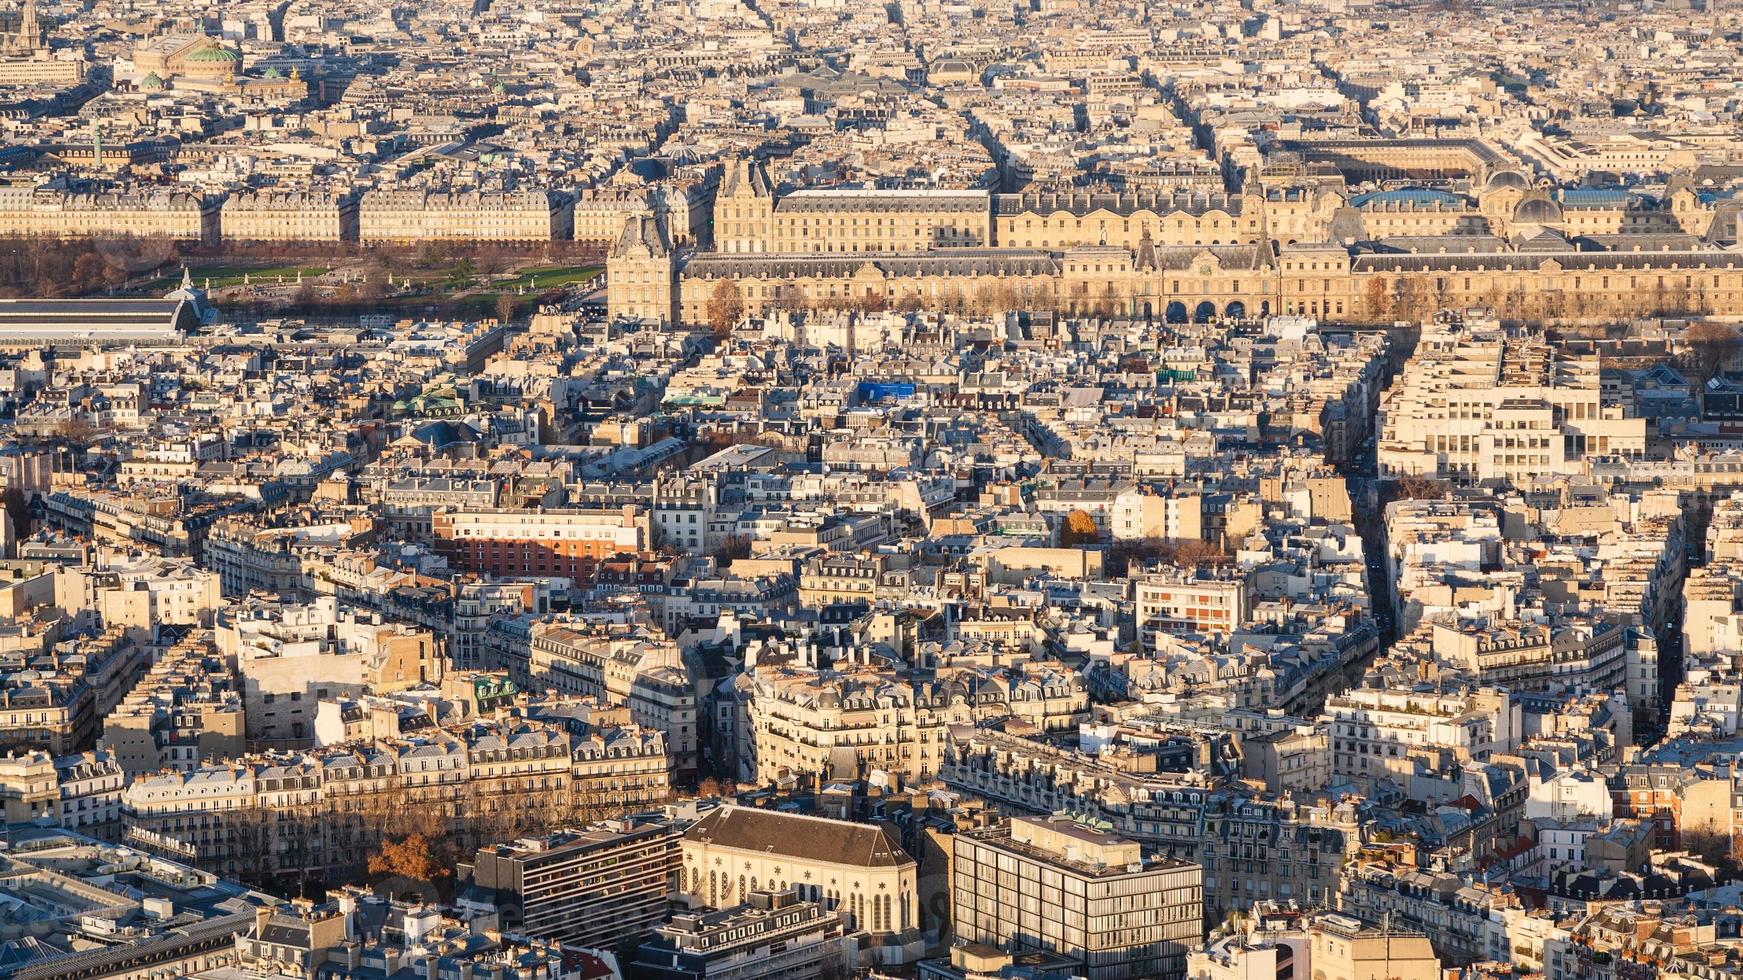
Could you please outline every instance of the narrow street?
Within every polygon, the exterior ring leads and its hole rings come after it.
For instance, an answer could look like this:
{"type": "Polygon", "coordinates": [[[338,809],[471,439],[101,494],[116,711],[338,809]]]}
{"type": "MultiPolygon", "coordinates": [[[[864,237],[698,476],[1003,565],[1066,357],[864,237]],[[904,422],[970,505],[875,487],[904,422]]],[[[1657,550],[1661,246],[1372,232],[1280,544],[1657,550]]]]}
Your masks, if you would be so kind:
{"type": "MultiPolygon", "coordinates": [[[[1362,538],[1368,588],[1380,640],[1375,657],[1384,654],[1398,638],[1398,626],[1394,614],[1394,587],[1386,558],[1387,546],[1384,521],[1385,486],[1379,476],[1377,460],[1378,426],[1376,421],[1372,430],[1360,445],[1354,457],[1341,467],[1352,506],[1352,521],[1362,538]]],[[[1393,345],[1382,381],[1383,391],[1414,350],[1420,332],[1413,329],[1405,331],[1387,331],[1393,345]]]]}

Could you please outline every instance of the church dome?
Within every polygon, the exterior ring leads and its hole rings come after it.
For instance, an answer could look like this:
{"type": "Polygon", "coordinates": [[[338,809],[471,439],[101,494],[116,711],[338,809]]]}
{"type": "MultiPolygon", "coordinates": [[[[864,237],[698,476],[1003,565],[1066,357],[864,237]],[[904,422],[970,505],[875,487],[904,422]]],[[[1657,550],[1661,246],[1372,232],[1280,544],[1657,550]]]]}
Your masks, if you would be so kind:
{"type": "Polygon", "coordinates": [[[140,83],[141,90],[150,91],[160,91],[165,89],[165,83],[161,76],[154,71],[143,78],[140,83]]]}
{"type": "Polygon", "coordinates": [[[1563,219],[1561,208],[1552,200],[1546,196],[1526,198],[1516,207],[1513,218],[1514,222],[1547,223],[1560,223],[1563,219]]]}
{"type": "Polygon", "coordinates": [[[1485,190],[1513,189],[1522,190],[1530,190],[1530,183],[1524,175],[1514,170],[1499,170],[1490,176],[1485,185],[1485,190]]]}

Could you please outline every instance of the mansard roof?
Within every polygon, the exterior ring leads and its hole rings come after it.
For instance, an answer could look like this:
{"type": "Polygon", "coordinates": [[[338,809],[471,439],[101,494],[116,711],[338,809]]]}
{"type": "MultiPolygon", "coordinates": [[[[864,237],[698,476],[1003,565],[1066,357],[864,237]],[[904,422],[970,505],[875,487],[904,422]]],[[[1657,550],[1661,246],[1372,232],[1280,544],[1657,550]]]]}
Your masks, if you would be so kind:
{"type": "Polygon", "coordinates": [[[729,805],[718,808],[685,831],[684,839],[737,850],[777,854],[786,858],[860,867],[900,867],[914,865],[913,859],[892,842],[880,826],[729,805]]]}
{"type": "Polygon", "coordinates": [[[1554,256],[1539,254],[1507,252],[1435,254],[1361,254],[1352,258],[1352,268],[1357,273],[1502,271],[1535,269],[1552,258],[1569,271],[1616,272],[1655,272],[1679,270],[1735,269],[1743,266],[1743,256],[1733,251],[1678,251],[1604,252],[1590,251],[1570,252],[1554,256]]]}
{"type": "Polygon", "coordinates": [[[655,257],[667,255],[669,251],[655,219],[651,214],[633,214],[626,220],[623,232],[611,252],[611,257],[655,257]]]}
{"type": "Polygon", "coordinates": [[[866,268],[888,277],[964,276],[1051,276],[1060,271],[1054,254],[1040,249],[949,248],[923,252],[885,253],[820,253],[758,254],[702,253],[690,258],[684,272],[690,278],[847,278],[866,268]]]}
{"type": "Polygon", "coordinates": [[[995,196],[995,210],[998,215],[1009,216],[1025,213],[1048,214],[1061,211],[1080,216],[1101,210],[1125,216],[1148,210],[1159,215],[1180,212],[1201,215],[1216,209],[1231,214],[1241,213],[1241,195],[1199,191],[1153,191],[1118,193],[1063,192],[1044,191],[1003,194],[995,196]]]}
{"type": "Polygon", "coordinates": [[[988,192],[969,190],[916,190],[804,189],[784,195],[776,201],[776,211],[793,213],[831,212],[850,209],[856,212],[909,213],[953,212],[971,209],[986,210],[988,192]]]}
{"type": "Polygon", "coordinates": [[[1205,254],[1213,256],[1221,269],[1255,269],[1271,267],[1271,250],[1268,244],[1254,245],[1233,245],[1221,246],[1185,245],[1155,246],[1156,266],[1161,269],[1178,270],[1191,268],[1205,254]]]}

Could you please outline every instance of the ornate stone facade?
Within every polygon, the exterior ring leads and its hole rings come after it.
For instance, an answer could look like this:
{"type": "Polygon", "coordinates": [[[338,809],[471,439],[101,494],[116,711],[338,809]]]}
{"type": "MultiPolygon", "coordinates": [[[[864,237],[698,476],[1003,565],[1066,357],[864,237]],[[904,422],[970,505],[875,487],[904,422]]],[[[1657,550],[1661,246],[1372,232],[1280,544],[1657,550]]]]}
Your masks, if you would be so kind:
{"type": "Polygon", "coordinates": [[[475,191],[398,190],[375,189],[364,193],[358,203],[358,239],[364,243],[399,243],[432,240],[471,240],[505,242],[533,242],[569,239],[572,232],[572,202],[562,195],[543,190],[475,191]]]}
{"type": "Polygon", "coordinates": [[[1419,318],[1438,308],[1483,305],[1537,318],[1579,319],[1619,315],[1718,312],[1743,308],[1743,260],[1718,246],[1735,238],[1735,214],[1673,181],[1662,200],[1615,191],[1556,190],[1537,186],[1517,171],[1496,168],[1468,193],[1412,188],[1351,196],[1336,183],[1299,182],[1272,188],[1254,185],[1238,194],[980,194],[976,192],[806,191],[779,197],[758,166],[730,165],[715,207],[715,251],[675,253],[653,222],[633,216],[611,257],[610,307],[614,315],[693,324],[715,320],[726,310],[756,314],[776,309],[932,309],[989,313],[1018,308],[1186,321],[1295,312],[1324,319],[1372,322],[1419,318]],[[962,209],[971,196],[986,207],[986,231],[962,209]]]}

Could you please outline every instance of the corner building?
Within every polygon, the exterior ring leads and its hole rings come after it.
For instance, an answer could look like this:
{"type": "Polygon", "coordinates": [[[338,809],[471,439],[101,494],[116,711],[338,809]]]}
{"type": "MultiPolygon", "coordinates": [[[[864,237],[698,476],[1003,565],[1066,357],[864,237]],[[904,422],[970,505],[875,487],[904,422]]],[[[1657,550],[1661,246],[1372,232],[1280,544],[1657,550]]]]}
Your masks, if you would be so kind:
{"type": "Polygon", "coordinates": [[[958,939],[1015,950],[1038,949],[1083,957],[1088,980],[1117,980],[1185,977],[1187,952],[1201,939],[1203,907],[1202,869],[1180,860],[1145,860],[1138,843],[1081,826],[1065,818],[1016,818],[1000,826],[954,837],[952,888],[954,927],[958,939]]]}

